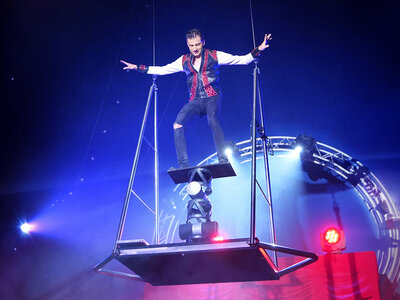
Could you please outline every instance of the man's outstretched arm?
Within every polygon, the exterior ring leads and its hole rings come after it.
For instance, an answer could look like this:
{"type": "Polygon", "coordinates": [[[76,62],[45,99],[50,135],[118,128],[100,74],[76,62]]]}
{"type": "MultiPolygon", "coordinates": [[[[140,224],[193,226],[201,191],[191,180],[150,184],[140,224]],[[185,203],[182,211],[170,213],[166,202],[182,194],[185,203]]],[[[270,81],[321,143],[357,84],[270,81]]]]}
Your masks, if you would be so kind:
{"type": "Polygon", "coordinates": [[[124,70],[137,70],[138,72],[150,74],[155,75],[166,75],[178,72],[182,72],[183,71],[182,60],[182,56],[175,61],[171,63],[164,66],[154,66],[138,65],[127,62],[123,60],[120,60],[121,63],[125,64],[124,70]]]}
{"type": "Polygon", "coordinates": [[[246,65],[254,61],[255,58],[260,55],[260,53],[269,47],[268,42],[272,39],[271,34],[265,34],[263,42],[249,53],[246,55],[232,55],[221,51],[217,51],[218,60],[218,64],[221,65],[246,65]]]}

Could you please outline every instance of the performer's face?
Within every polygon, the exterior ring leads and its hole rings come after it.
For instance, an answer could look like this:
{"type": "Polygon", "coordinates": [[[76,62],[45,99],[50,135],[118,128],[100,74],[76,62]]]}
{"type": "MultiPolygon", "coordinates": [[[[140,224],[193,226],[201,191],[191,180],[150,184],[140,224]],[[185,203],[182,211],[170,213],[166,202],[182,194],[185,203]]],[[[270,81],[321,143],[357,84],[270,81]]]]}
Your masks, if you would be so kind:
{"type": "Polygon", "coordinates": [[[193,55],[197,58],[201,56],[201,52],[203,47],[205,43],[205,41],[202,41],[200,36],[196,36],[193,38],[187,39],[187,44],[190,51],[193,55]]]}

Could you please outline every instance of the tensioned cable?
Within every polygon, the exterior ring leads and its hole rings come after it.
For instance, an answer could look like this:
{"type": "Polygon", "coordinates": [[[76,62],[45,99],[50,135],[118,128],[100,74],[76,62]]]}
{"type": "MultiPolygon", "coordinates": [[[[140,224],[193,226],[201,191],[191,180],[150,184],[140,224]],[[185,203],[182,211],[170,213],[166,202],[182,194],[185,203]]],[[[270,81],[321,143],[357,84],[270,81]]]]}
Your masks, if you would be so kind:
{"type": "MultiPolygon", "coordinates": [[[[153,18],[152,22],[153,30],[153,66],[155,66],[156,56],[156,50],[155,31],[156,26],[155,23],[155,0],[152,1],[153,7],[153,18]]],[[[171,96],[168,101],[161,118],[159,119],[158,123],[157,128],[160,128],[162,121],[166,113],[169,106],[171,100],[175,92],[177,86],[179,82],[179,79],[175,85],[175,86],[171,96]]],[[[154,148],[150,143],[149,145],[154,151],[154,148]]],[[[148,142],[146,138],[145,140],[148,142]]]]}
{"type": "Polygon", "coordinates": [[[159,129],[165,116],[167,112],[167,110],[169,106],[172,99],[174,98],[177,87],[178,86],[180,82],[182,77],[180,77],[177,81],[176,79],[175,85],[171,94],[167,102],[166,107],[162,115],[159,119],[158,126],[159,129]]]}
{"type": "Polygon", "coordinates": [[[155,215],[156,214],[138,195],[137,196],[137,192],[136,194],[133,189],[131,189],[131,193],[133,193],[140,202],[151,212],[155,215]]]}
{"type": "Polygon", "coordinates": [[[155,0],[153,0],[153,17],[152,15],[153,19],[153,25],[152,23],[153,27],[153,66],[155,66],[155,51],[156,47],[155,38],[155,0]]]}
{"type": "MultiPolygon", "coordinates": [[[[252,0],[249,0],[250,19],[251,23],[252,32],[253,48],[254,49],[256,48],[255,33],[254,24],[253,11],[252,0]]],[[[255,60],[255,63],[257,63],[257,60],[255,60]]]]}
{"type": "Polygon", "coordinates": [[[253,48],[256,48],[255,36],[254,23],[253,15],[252,0],[249,0],[250,12],[251,23],[252,31],[253,44],[253,48]]]}
{"type": "MultiPolygon", "coordinates": [[[[82,164],[79,171],[77,179],[75,184],[76,186],[81,179],[84,167],[86,163],[89,152],[93,142],[94,136],[98,126],[99,120],[103,110],[106,97],[107,94],[109,90],[112,80],[114,74],[116,69],[117,63],[118,63],[123,43],[127,34],[128,24],[127,24],[124,31],[123,35],[122,35],[120,44],[117,52],[116,57],[114,60],[114,64],[112,68],[111,73],[108,79],[104,93],[102,97],[101,102],[96,118],[93,128],[83,160],[82,164]]],[[[128,20],[130,20],[131,15],[134,10],[134,5],[132,5],[129,14],[128,20]]]]}

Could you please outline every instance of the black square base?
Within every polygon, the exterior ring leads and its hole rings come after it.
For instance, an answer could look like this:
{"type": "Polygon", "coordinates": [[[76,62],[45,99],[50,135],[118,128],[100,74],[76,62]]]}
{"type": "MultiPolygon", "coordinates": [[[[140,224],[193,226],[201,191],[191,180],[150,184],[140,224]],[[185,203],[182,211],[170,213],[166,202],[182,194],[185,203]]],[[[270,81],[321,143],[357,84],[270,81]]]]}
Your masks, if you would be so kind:
{"type": "MultiPolygon", "coordinates": [[[[200,168],[208,170],[213,178],[220,178],[224,177],[237,176],[231,164],[229,163],[211,164],[213,165],[196,166],[188,168],[169,170],[168,173],[174,182],[176,184],[188,182],[191,172],[196,169],[200,168]]],[[[201,181],[201,178],[197,175],[195,175],[194,180],[201,181]]]]}
{"type": "Polygon", "coordinates": [[[222,242],[217,242],[201,244],[185,244],[187,243],[145,246],[121,249],[117,260],[123,264],[145,280],[153,285],[171,285],[228,282],[270,280],[278,280],[277,270],[268,255],[263,248],[249,245],[247,240],[230,240],[222,242]]]}

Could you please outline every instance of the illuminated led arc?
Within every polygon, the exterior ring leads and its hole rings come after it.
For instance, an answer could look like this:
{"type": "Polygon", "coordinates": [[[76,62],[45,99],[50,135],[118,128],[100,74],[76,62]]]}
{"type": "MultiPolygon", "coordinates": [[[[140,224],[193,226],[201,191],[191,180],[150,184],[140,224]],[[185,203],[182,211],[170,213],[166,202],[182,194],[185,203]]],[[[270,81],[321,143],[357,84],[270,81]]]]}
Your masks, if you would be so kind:
{"type": "MultiPolygon", "coordinates": [[[[378,239],[388,238],[394,242],[393,244],[400,242],[400,231],[398,227],[390,228],[386,225],[389,219],[400,220],[400,214],[399,210],[382,184],[371,171],[369,174],[361,176],[358,184],[354,188],[369,210],[374,221],[379,235],[378,239]]],[[[317,151],[313,154],[312,163],[322,166],[345,183],[351,175],[356,175],[356,170],[346,169],[343,164],[338,163],[351,161],[352,157],[345,153],[333,147],[323,143],[317,142],[317,151]]],[[[391,282],[398,282],[400,278],[400,249],[394,245],[391,247],[377,250],[377,256],[378,266],[380,274],[385,274],[391,282]]],[[[291,152],[295,151],[293,145],[296,137],[284,136],[274,136],[269,138],[270,144],[273,152],[291,152]]],[[[241,158],[241,163],[245,163],[251,160],[251,139],[239,142],[235,145],[239,150],[241,158]]],[[[214,153],[201,161],[198,165],[204,165],[218,163],[217,153],[214,153]]],[[[176,190],[185,202],[186,200],[185,184],[175,186],[174,192],[176,190]]],[[[256,139],[257,154],[262,152],[262,139],[256,139]]],[[[360,161],[352,161],[358,167],[365,167],[360,161]]],[[[256,158],[262,158],[261,156],[256,158]]]]}

